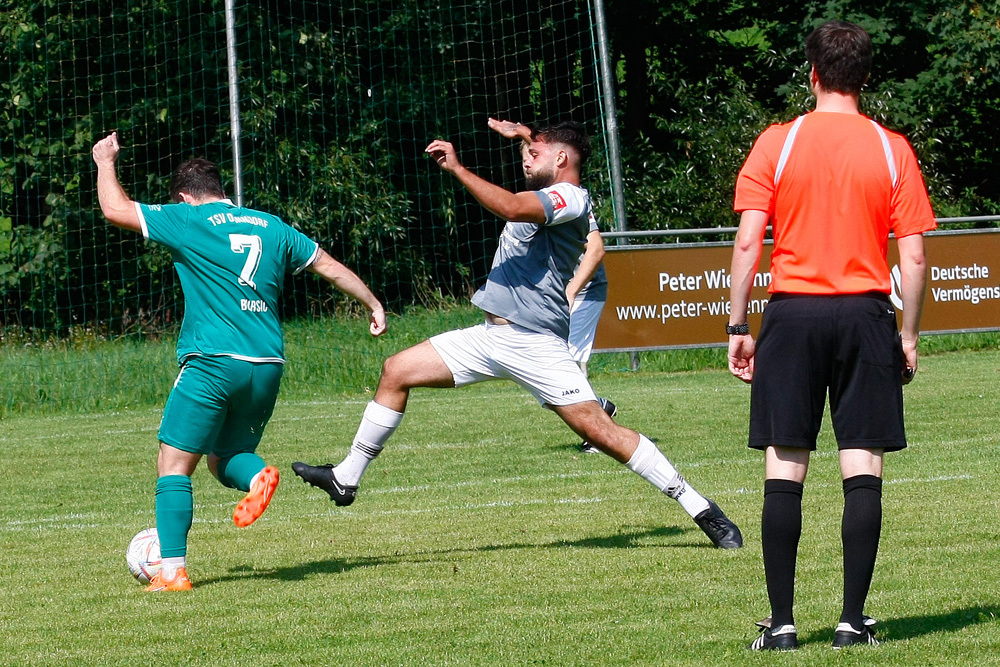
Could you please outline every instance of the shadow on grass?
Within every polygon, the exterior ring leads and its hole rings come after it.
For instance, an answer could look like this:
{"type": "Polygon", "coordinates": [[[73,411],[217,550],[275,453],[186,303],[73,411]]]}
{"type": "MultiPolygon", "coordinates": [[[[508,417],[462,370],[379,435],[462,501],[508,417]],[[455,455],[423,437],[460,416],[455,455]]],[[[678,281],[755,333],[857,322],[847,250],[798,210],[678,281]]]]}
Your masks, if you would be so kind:
{"type": "Polygon", "coordinates": [[[1000,605],[979,605],[954,610],[938,614],[922,615],[917,615],[888,620],[879,624],[880,634],[890,641],[909,639],[937,632],[954,632],[971,626],[1000,620],[1000,605]]]}
{"type": "MultiPolygon", "coordinates": [[[[640,546],[643,541],[652,538],[674,537],[685,534],[691,530],[672,526],[662,527],[616,534],[603,537],[590,537],[577,540],[562,540],[545,544],[518,543],[438,550],[380,556],[318,560],[290,567],[267,569],[256,568],[251,566],[231,568],[230,574],[198,581],[196,585],[200,587],[219,583],[249,579],[273,579],[283,581],[300,581],[311,575],[340,573],[359,568],[369,568],[387,565],[455,562],[447,557],[522,549],[557,548],[623,549],[640,546]]],[[[701,543],[694,543],[669,545],[669,548],[701,547],[715,549],[708,541],[701,543]]]]}
{"type": "MultiPolygon", "coordinates": [[[[1000,605],[978,605],[935,614],[915,615],[880,621],[875,627],[875,633],[880,642],[888,643],[910,639],[937,633],[951,633],[984,623],[994,623],[1000,621],[1000,605]]],[[[813,632],[803,644],[832,642],[834,634],[833,629],[813,632]]]]}

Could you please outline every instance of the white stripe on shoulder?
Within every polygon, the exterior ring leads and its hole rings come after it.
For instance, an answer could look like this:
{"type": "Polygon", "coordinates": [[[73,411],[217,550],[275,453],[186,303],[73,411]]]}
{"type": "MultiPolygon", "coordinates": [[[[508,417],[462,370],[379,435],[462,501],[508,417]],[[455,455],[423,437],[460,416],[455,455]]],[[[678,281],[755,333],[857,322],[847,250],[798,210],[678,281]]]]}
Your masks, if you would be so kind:
{"type": "Polygon", "coordinates": [[[887,134],[881,126],[873,120],[870,120],[880,137],[890,174],[892,185],[895,190],[898,180],[898,174],[895,166],[894,155],[891,148],[887,134]]]}
{"type": "Polygon", "coordinates": [[[786,136],[776,167],[773,182],[776,189],[787,161],[798,131],[806,115],[802,115],[795,120],[786,136]]]}

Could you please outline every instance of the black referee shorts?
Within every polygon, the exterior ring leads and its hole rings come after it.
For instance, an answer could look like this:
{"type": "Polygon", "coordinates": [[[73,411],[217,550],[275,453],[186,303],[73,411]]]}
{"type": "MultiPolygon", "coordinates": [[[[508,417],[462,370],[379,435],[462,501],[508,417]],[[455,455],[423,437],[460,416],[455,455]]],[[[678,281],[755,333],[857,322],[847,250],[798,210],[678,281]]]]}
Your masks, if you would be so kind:
{"type": "Polygon", "coordinates": [[[903,414],[902,383],[903,357],[894,308],[886,295],[878,293],[855,295],[816,296],[793,294],[774,294],[766,307],[756,347],[754,374],[752,382],[749,447],[762,450],[771,445],[815,449],[829,390],[832,422],[839,448],[879,448],[890,451],[906,448],[903,414]]]}

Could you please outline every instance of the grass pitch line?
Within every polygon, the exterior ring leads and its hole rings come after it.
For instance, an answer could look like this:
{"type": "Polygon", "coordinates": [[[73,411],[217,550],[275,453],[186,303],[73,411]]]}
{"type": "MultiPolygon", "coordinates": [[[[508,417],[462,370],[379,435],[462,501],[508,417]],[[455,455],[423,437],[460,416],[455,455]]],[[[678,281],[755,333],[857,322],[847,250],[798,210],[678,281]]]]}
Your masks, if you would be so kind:
{"type": "MultiPolygon", "coordinates": [[[[410,509],[381,510],[361,512],[356,510],[340,509],[282,518],[314,518],[318,516],[361,516],[411,516],[432,513],[478,510],[500,507],[524,507],[529,506],[599,504],[607,501],[603,496],[585,498],[564,498],[548,500],[538,498],[515,501],[500,500],[482,503],[470,503],[410,509]]],[[[15,519],[0,523],[0,531],[12,533],[30,530],[72,530],[105,528],[110,525],[127,529],[133,521],[107,521],[118,517],[105,513],[70,514],[34,519],[15,519]]],[[[592,471],[578,473],[531,477],[522,476],[504,479],[466,481],[447,485],[396,487],[384,489],[373,489],[365,492],[370,495],[424,492],[433,489],[470,487],[491,484],[504,484],[514,481],[529,481],[541,479],[571,479],[599,475],[621,475],[626,471],[592,471]]],[[[933,483],[976,479],[972,474],[914,478],[903,478],[885,482],[892,485],[933,483]]],[[[753,494],[760,490],[742,487],[716,491],[713,496],[727,496],[753,494]]],[[[232,518],[227,514],[214,519],[195,515],[194,523],[209,525],[229,523],[232,518]]],[[[195,505],[195,511],[221,508],[228,509],[235,503],[225,502],[211,505],[195,505]]],[[[820,483],[812,487],[833,487],[834,483],[820,483]]],[[[155,513],[151,510],[145,513],[151,516],[155,513]]],[[[260,520],[266,520],[271,517],[264,516],[260,520]]]]}

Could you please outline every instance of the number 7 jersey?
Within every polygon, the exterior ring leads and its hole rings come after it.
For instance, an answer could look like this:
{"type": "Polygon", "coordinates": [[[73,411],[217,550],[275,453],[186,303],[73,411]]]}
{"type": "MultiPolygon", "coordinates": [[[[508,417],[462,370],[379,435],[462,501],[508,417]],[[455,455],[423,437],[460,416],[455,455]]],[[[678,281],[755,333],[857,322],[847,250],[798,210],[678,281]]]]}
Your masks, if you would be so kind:
{"type": "Polygon", "coordinates": [[[185,311],[177,348],[179,364],[192,356],[226,356],[254,362],[284,363],[283,339],[278,312],[278,303],[286,272],[299,273],[315,261],[318,251],[316,243],[275,216],[255,210],[235,206],[229,199],[195,206],[187,204],[154,205],[136,204],[143,237],[169,248],[185,296],[185,311]]]}

